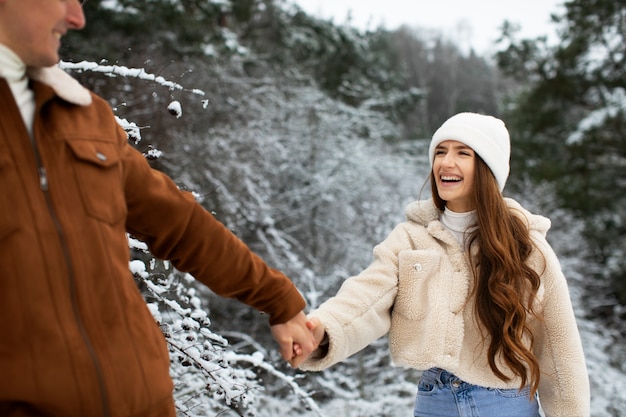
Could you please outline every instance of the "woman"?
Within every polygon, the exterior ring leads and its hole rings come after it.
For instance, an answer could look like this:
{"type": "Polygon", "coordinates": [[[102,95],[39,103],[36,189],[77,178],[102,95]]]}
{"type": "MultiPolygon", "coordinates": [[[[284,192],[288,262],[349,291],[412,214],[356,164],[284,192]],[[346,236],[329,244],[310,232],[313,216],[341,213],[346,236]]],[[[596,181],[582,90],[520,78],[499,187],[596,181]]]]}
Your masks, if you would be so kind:
{"type": "Polygon", "coordinates": [[[550,223],[548,219],[528,212],[512,199],[504,198],[501,193],[509,173],[510,143],[509,134],[503,122],[494,117],[472,113],[460,113],[447,120],[434,134],[429,149],[432,199],[411,203],[406,210],[407,221],[398,225],[382,243],[374,248],[374,262],[359,275],[348,279],[336,295],[310,314],[309,325],[320,348],[300,366],[307,371],[324,369],[359,351],[388,332],[391,355],[396,364],[424,371],[419,384],[414,413],[415,417],[454,416],[507,417],[535,417],[540,415],[539,397],[546,417],[588,417],[590,412],[589,386],[584,357],[566,282],[555,255],[545,238],[550,223]]]}

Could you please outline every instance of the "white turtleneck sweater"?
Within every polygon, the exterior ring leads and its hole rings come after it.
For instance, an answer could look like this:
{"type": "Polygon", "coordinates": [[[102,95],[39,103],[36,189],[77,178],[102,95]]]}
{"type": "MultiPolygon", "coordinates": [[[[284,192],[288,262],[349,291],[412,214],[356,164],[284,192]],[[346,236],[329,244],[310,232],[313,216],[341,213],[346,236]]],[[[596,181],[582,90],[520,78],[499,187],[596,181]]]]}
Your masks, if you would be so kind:
{"type": "Polygon", "coordinates": [[[28,81],[26,74],[26,66],[18,56],[11,50],[0,43],[0,77],[5,78],[8,83],[18,106],[24,122],[30,136],[32,136],[32,130],[35,107],[34,92],[29,88],[28,81]]]}
{"type": "Polygon", "coordinates": [[[464,248],[466,244],[465,240],[466,233],[476,227],[476,211],[472,211],[461,213],[454,212],[446,207],[440,218],[441,223],[449,230],[450,230],[455,237],[464,248]]]}

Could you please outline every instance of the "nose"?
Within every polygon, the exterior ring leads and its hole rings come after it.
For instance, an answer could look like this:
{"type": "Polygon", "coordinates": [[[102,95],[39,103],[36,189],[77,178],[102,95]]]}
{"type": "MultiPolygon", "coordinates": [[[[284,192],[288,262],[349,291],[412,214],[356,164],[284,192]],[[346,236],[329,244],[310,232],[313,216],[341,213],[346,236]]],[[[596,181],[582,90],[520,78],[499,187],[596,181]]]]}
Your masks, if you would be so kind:
{"type": "Polygon", "coordinates": [[[84,28],[86,23],[85,15],[83,10],[82,1],[78,0],[69,0],[67,8],[67,15],[66,20],[70,29],[80,30],[84,28]]]}
{"type": "Polygon", "coordinates": [[[449,152],[448,152],[444,155],[443,156],[441,162],[442,165],[447,166],[451,166],[455,164],[455,160],[453,155],[449,152]]]}

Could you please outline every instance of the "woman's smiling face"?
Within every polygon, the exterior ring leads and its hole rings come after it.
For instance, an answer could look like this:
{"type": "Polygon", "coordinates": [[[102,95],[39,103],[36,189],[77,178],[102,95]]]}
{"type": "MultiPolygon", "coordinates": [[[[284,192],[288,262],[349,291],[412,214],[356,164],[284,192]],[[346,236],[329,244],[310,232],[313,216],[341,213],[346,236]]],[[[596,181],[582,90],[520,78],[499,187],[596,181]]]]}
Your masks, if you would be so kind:
{"type": "Polygon", "coordinates": [[[435,149],[433,164],[433,174],[439,196],[442,200],[446,201],[446,207],[452,211],[461,213],[470,211],[475,209],[472,198],[475,179],[475,152],[469,147],[461,142],[450,140],[441,142],[435,149]]]}

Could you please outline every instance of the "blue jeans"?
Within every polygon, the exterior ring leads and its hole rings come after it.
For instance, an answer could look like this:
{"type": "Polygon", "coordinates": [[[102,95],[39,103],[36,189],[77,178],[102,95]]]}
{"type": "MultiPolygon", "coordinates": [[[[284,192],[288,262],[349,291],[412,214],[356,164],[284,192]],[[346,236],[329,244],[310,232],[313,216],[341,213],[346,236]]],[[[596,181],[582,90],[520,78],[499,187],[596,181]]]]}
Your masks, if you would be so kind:
{"type": "Polygon", "coordinates": [[[529,386],[521,390],[515,389],[501,389],[487,388],[467,383],[450,373],[440,368],[432,368],[424,372],[419,382],[414,411],[414,417],[540,417],[539,405],[536,397],[531,400],[529,386]]]}

